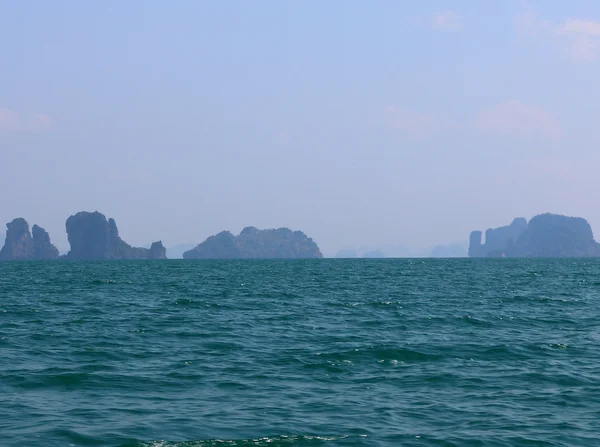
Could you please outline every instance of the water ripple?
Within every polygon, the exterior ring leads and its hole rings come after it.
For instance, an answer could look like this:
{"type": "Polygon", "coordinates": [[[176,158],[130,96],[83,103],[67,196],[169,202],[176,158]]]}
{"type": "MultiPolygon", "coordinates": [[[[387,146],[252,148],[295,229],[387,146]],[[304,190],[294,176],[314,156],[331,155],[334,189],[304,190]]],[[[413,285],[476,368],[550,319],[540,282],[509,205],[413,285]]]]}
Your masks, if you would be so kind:
{"type": "Polygon", "coordinates": [[[319,260],[309,261],[197,262],[0,263],[0,446],[32,446],[95,445],[121,447],[288,446],[588,446],[598,444],[600,396],[600,260],[319,260]]]}

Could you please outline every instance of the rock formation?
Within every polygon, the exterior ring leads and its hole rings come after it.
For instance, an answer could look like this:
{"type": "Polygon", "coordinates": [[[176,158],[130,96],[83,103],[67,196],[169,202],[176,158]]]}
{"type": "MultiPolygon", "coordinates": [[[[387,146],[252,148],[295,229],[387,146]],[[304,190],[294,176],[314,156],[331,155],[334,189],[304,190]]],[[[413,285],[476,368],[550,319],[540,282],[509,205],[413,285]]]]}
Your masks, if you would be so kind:
{"type": "Polygon", "coordinates": [[[150,255],[150,259],[167,259],[166,250],[161,240],[156,242],[152,243],[149,255],[150,255]]]}
{"type": "Polygon", "coordinates": [[[32,233],[34,254],[34,258],[38,260],[55,260],[59,258],[59,252],[57,248],[51,243],[49,234],[42,228],[35,224],[34,224],[32,228],[32,233]]]}
{"type": "Polygon", "coordinates": [[[515,219],[511,225],[487,230],[485,244],[481,244],[481,232],[475,231],[471,233],[469,252],[469,257],[593,257],[600,256],[600,246],[594,239],[590,225],[585,219],[577,217],[570,217],[548,213],[536,216],[529,223],[523,218],[515,219]]]}
{"type": "Polygon", "coordinates": [[[64,258],[71,260],[105,260],[128,259],[164,259],[164,248],[161,242],[152,243],[154,250],[145,248],[132,247],[120,238],[115,220],[111,218],[107,220],[103,213],[95,212],[80,212],[68,218],[66,222],[66,229],[71,249],[64,258]]]}
{"type": "Polygon", "coordinates": [[[485,245],[481,241],[482,235],[481,231],[473,231],[470,236],[469,253],[469,257],[502,257],[508,255],[507,251],[512,250],[518,239],[527,230],[527,221],[523,218],[516,218],[510,225],[501,227],[495,229],[489,228],[485,234],[485,245]]]}
{"type": "Polygon", "coordinates": [[[32,260],[34,255],[33,241],[27,221],[22,218],[16,218],[11,222],[6,224],[7,229],[5,243],[3,247],[0,251],[0,260],[32,260]]]}
{"type": "Polygon", "coordinates": [[[542,214],[531,219],[527,229],[518,240],[512,252],[508,255],[522,257],[546,258],[567,257],[600,257],[600,245],[595,241],[591,227],[585,219],[578,217],[570,217],[552,214],[542,214]]]}
{"type": "Polygon", "coordinates": [[[485,257],[486,253],[485,249],[482,243],[482,232],[477,230],[471,232],[469,240],[469,244],[468,257],[485,257]]]}
{"type": "Polygon", "coordinates": [[[528,228],[527,220],[524,218],[516,218],[510,225],[501,227],[494,229],[487,229],[485,235],[485,250],[488,257],[499,257],[506,256],[511,249],[516,243],[519,238],[528,228]]]}
{"type": "Polygon", "coordinates": [[[288,258],[322,258],[322,255],[316,243],[302,232],[284,228],[264,230],[259,230],[253,227],[247,227],[236,237],[227,230],[210,237],[204,242],[183,254],[184,259],[265,259],[288,258]]]}
{"type": "Polygon", "coordinates": [[[16,218],[11,222],[6,224],[7,228],[5,243],[3,247],[0,251],[0,260],[8,261],[17,260],[53,260],[58,259],[59,254],[57,249],[51,244],[49,234],[37,225],[33,225],[33,237],[30,232],[28,222],[22,218],[16,218]]]}

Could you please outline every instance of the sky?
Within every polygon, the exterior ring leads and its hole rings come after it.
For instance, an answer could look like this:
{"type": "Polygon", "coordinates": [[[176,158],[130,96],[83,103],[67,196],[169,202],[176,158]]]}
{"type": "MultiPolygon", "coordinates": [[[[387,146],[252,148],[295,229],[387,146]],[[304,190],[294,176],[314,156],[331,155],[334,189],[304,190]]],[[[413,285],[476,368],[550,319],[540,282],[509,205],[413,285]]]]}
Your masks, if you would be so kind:
{"type": "Polygon", "coordinates": [[[145,245],[160,238],[166,246],[199,242],[221,230],[240,231],[244,226],[300,228],[316,241],[326,255],[355,246],[406,245],[417,248],[468,240],[469,231],[508,224],[516,215],[528,218],[545,211],[585,217],[600,235],[600,112],[600,2],[595,0],[474,2],[470,0],[410,2],[391,0],[150,1],[0,0],[0,223],[20,216],[45,228],[61,251],[68,249],[64,220],[80,210],[100,211],[117,221],[121,236],[132,245],[145,245]]]}

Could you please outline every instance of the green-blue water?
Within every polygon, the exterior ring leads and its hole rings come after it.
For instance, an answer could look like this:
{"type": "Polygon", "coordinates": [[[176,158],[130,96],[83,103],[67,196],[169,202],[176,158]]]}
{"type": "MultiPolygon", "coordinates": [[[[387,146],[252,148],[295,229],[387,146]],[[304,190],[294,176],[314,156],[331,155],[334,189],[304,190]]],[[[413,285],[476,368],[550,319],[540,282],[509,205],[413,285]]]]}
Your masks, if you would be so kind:
{"type": "Polygon", "coordinates": [[[198,262],[174,261],[85,263],[0,263],[0,446],[13,446],[422,446],[600,445],[600,260],[316,260],[312,261],[198,262]]]}

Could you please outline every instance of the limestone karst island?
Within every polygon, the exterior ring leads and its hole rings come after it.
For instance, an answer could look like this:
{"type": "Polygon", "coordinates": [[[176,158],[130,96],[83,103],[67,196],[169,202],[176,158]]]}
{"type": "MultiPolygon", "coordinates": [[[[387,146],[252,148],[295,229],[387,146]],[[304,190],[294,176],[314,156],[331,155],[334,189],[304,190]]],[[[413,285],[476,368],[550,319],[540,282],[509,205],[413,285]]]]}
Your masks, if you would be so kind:
{"type": "Polygon", "coordinates": [[[591,227],[585,219],[578,217],[569,217],[561,215],[547,213],[533,217],[529,222],[523,218],[517,218],[509,225],[493,229],[488,229],[485,233],[485,243],[482,243],[482,231],[473,231],[470,236],[469,257],[505,257],[538,258],[585,257],[600,257],[600,244],[595,241],[591,227]]]}
{"type": "MultiPolygon", "coordinates": [[[[106,218],[101,212],[80,212],[69,217],[66,222],[66,230],[70,248],[67,254],[59,257],[59,250],[51,243],[49,233],[35,224],[30,232],[29,223],[24,218],[18,218],[7,224],[6,239],[0,254],[0,261],[49,260],[124,260],[147,259],[166,259],[166,250],[161,241],[153,242],[150,248],[132,247],[120,238],[115,220],[106,218]]],[[[183,254],[185,259],[274,259],[283,258],[292,259],[323,258],[316,243],[302,232],[284,228],[268,230],[259,230],[253,227],[246,227],[238,237],[226,231],[210,237],[193,249],[183,254]]]]}
{"type": "MultiPolygon", "coordinates": [[[[28,222],[22,218],[17,218],[7,224],[5,244],[0,251],[0,261],[49,260],[106,260],[167,259],[166,250],[161,241],[153,242],[149,248],[133,247],[120,238],[115,220],[97,212],[80,212],[69,217],[66,222],[66,231],[71,250],[60,257],[59,251],[51,242],[49,233],[36,224],[30,229],[28,222]]],[[[518,257],[525,258],[600,257],[600,244],[595,241],[591,227],[585,219],[548,213],[533,217],[529,222],[524,218],[515,218],[510,225],[485,230],[485,241],[481,231],[474,231],[470,234],[469,257],[474,258],[518,257]]],[[[224,231],[208,238],[194,248],[183,253],[183,259],[311,259],[323,257],[318,245],[302,231],[293,231],[287,228],[260,230],[254,227],[245,227],[237,237],[228,231],[224,231]]]]}
{"type": "Polygon", "coordinates": [[[184,259],[258,259],[281,258],[297,259],[322,258],[322,255],[316,243],[302,232],[283,228],[267,230],[259,230],[253,227],[246,227],[237,237],[226,230],[210,238],[193,249],[183,254],[184,259]]]}

